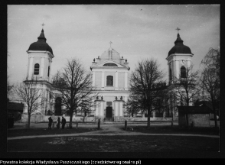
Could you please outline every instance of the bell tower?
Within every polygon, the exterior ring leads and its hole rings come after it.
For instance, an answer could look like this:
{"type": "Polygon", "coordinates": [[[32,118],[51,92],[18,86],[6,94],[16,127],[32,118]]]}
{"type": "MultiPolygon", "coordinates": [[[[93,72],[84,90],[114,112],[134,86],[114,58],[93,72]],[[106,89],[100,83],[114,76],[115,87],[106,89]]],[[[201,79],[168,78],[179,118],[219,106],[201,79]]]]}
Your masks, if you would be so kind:
{"type": "Polygon", "coordinates": [[[28,55],[28,66],[26,79],[24,82],[25,84],[33,86],[31,87],[33,88],[40,89],[39,92],[40,90],[42,96],[38,99],[39,102],[44,101],[44,102],[41,107],[33,112],[34,113],[41,113],[43,116],[46,115],[48,110],[52,109],[51,106],[50,101],[51,91],[52,87],[50,81],[50,77],[52,58],[55,58],[54,57],[52,49],[46,42],[47,38],[46,40],[44,33],[44,31],[42,28],[40,36],[38,37],[38,41],[31,44],[28,49],[27,51],[28,55]]]}
{"type": "MultiPolygon", "coordinates": [[[[187,68],[191,66],[191,60],[194,54],[192,54],[191,50],[188,46],[184,45],[179,33],[178,32],[176,41],[174,42],[175,44],[168,53],[168,57],[166,59],[168,62],[169,83],[169,84],[173,84],[173,82],[175,79],[179,79],[181,77],[185,78],[186,76],[186,72],[187,68]]],[[[178,27],[176,30],[180,30],[178,27]]]]}
{"type": "Polygon", "coordinates": [[[27,80],[31,80],[48,81],[48,82],[50,81],[50,77],[52,58],[54,57],[53,52],[51,48],[46,42],[47,38],[46,40],[44,33],[44,30],[42,29],[40,36],[38,37],[38,41],[31,44],[27,52],[28,54],[28,61],[27,80]]]}

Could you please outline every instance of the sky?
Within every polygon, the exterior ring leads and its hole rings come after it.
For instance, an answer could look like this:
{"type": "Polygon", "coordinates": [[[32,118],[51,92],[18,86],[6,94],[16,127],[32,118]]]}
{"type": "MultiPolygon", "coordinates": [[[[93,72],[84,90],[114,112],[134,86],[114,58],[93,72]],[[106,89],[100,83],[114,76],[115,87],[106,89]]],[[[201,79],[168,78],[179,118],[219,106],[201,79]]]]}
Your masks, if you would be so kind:
{"type": "Polygon", "coordinates": [[[220,44],[220,5],[213,4],[211,5],[8,5],[7,25],[8,39],[7,73],[11,84],[19,83],[26,79],[28,64],[28,54],[26,52],[31,44],[36,41],[43,27],[47,42],[53,51],[54,57],[52,61],[51,72],[51,77],[66,65],[67,61],[75,57],[79,59],[86,71],[90,71],[90,67],[94,59],[101,55],[105,51],[109,49],[111,40],[112,44],[111,47],[118,52],[129,62],[130,72],[133,72],[139,61],[153,58],[157,60],[160,65],[160,69],[166,74],[166,80],[168,76],[168,67],[166,58],[170,49],[174,46],[174,42],[177,37],[177,26],[181,29],[179,33],[185,45],[189,47],[194,55],[192,59],[195,70],[199,69],[200,63],[211,47],[214,48],[219,48],[220,44]]]}

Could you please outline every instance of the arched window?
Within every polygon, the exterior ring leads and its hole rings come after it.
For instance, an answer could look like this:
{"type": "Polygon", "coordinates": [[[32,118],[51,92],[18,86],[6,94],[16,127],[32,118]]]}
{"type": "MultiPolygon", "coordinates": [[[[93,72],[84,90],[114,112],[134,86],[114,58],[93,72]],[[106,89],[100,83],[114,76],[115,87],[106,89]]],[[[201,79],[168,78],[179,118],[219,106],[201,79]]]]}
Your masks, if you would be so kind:
{"type": "Polygon", "coordinates": [[[118,66],[116,64],[112,63],[107,63],[102,66],[118,66]]]}
{"type": "Polygon", "coordinates": [[[183,65],[181,68],[181,78],[187,78],[186,73],[186,69],[183,65]]]}
{"type": "Polygon", "coordinates": [[[34,75],[39,75],[39,64],[37,62],[34,66],[34,75]]]}
{"type": "Polygon", "coordinates": [[[113,76],[107,76],[107,86],[113,86],[113,76]]]}
{"type": "Polygon", "coordinates": [[[50,70],[50,66],[48,66],[48,78],[49,76],[50,70]]]}

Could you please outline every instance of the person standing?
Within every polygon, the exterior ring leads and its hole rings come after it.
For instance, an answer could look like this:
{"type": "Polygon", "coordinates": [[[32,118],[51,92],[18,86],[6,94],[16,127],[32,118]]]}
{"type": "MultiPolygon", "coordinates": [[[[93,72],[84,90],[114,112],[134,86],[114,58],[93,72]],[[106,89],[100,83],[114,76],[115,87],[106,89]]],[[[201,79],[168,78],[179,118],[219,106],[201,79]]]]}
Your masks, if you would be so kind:
{"type": "Polygon", "coordinates": [[[52,125],[53,120],[52,120],[51,116],[47,119],[49,120],[48,127],[50,130],[52,125]]]}
{"type": "Polygon", "coordinates": [[[60,126],[60,117],[58,117],[57,122],[57,127],[59,130],[60,126]]]}
{"type": "Polygon", "coordinates": [[[63,116],[62,118],[62,129],[64,129],[66,122],[66,120],[63,116]]]}

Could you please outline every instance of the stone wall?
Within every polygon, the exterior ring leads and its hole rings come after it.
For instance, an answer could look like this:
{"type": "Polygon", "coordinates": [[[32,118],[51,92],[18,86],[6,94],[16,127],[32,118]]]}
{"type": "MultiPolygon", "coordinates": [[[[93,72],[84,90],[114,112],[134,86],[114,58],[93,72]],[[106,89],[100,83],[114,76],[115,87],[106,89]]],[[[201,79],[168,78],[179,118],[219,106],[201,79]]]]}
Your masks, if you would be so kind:
{"type": "Polygon", "coordinates": [[[193,114],[189,115],[189,121],[190,125],[194,126],[195,127],[209,127],[210,125],[210,118],[209,114],[193,114]]]}
{"type": "MultiPolygon", "coordinates": [[[[189,114],[188,116],[188,120],[189,126],[198,127],[210,127],[210,118],[209,114],[189,114]]],[[[178,122],[179,126],[185,126],[187,125],[186,120],[186,118],[184,114],[179,114],[179,117],[178,122]]]]}

